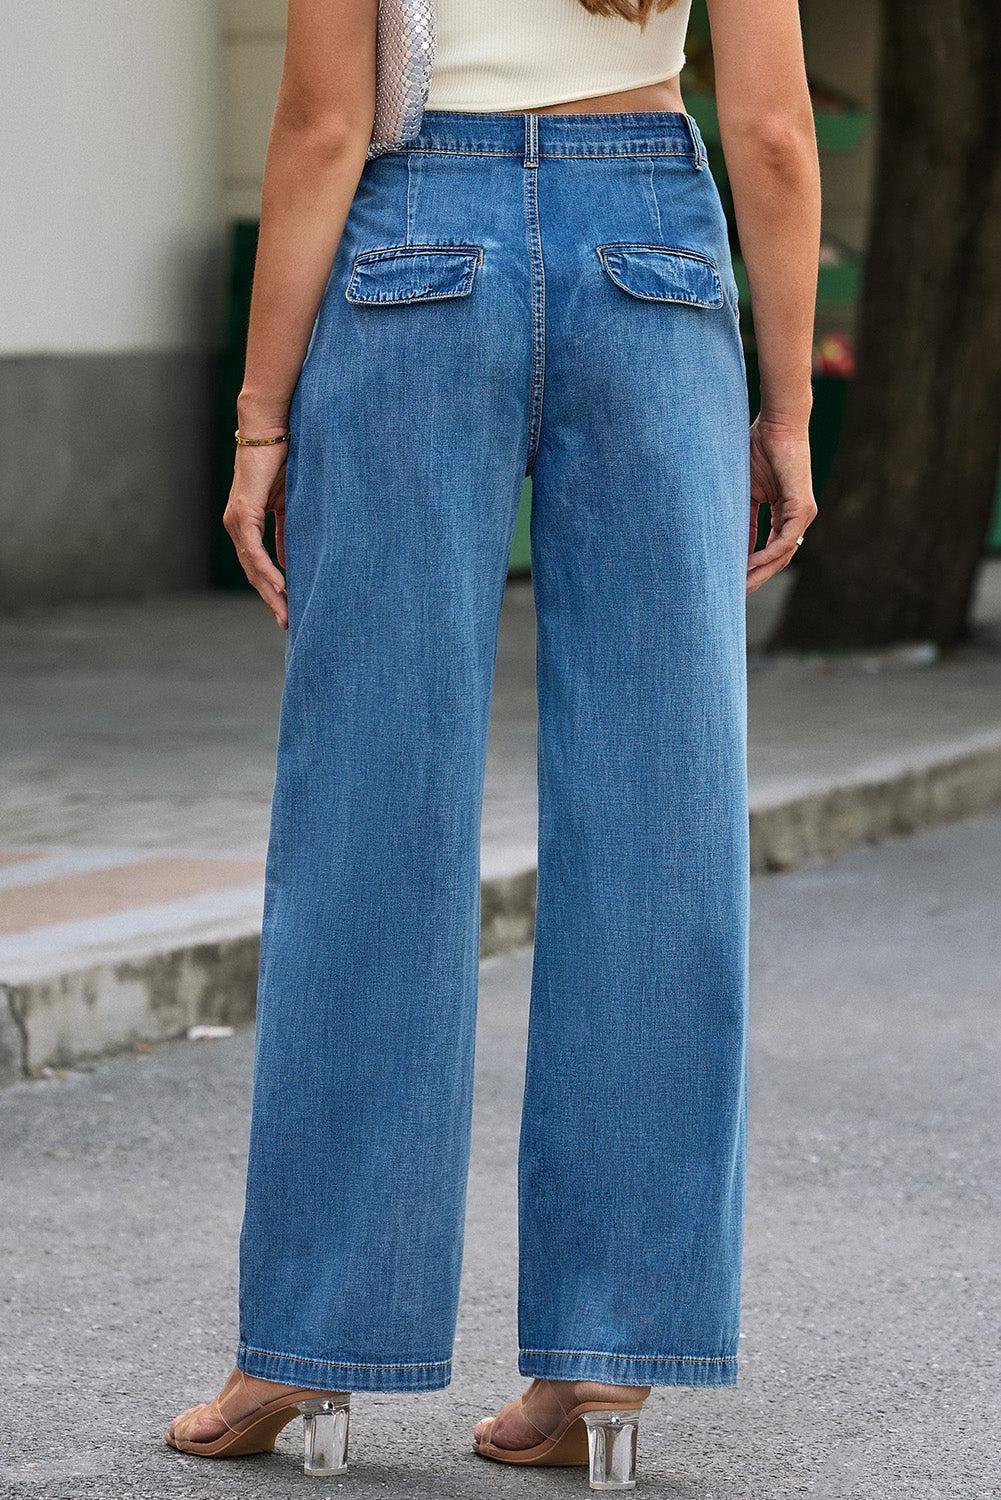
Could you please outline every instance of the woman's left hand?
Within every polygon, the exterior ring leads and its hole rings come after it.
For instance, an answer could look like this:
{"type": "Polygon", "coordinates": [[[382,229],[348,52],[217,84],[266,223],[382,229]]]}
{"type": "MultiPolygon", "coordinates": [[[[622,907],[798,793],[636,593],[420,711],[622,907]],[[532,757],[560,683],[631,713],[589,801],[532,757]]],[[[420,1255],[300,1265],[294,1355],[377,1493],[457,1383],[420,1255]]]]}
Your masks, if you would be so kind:
{"type": "Polygon", "coordinates": [[[809,439],[807,423],[795,426],[769,418],[761,413],[750,429],[751,508],[747,579],[747,594],[752,593],[790,563],[804,534],[818,513],[813,493],[809,439]],[[762,503],[770,507],[771,527],[765,546],[756,550],[759,511],[762,503]]]}
{"type": "Polygon", "coordinates": [[[288,610],[284,575],[271,560],[263,541],[266,516],[269,511],[274,514],[277,558],[282,567],[285,563],[284,542],[285,485],[287,444],[259,447],[237,446],[233,483],[223,518],[223,523],[234,545],[244,571],[282,629],[288,629],[288,610]]]}

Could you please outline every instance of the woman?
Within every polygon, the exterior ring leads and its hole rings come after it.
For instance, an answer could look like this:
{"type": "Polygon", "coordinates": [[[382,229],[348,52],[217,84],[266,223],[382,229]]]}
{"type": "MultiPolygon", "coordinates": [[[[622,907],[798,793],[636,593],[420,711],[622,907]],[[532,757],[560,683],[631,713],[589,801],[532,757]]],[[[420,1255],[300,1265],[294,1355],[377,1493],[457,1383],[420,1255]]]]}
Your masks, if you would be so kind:
{"type": "Polygon", "coordinates": [[[208,1456],[263,1451],[302,1408],[311,1470],[342,1467],[348,1391],[428,1391],[448,1384],[460,1266],[478,955],[478,831],[490,686],[507,555],[523,475],[533,474],[533,579],[539,617],[540,835],[537,935],[520,1161],[520,1368],[531,1388],[473,1434],[477,1453],[511,1463],[584,1463],[591,1429],[595,1482],[628,1483],[638,1410],[652,1385],[730,1385],[736,1378],[743,1192],[747,869],[744,598],[787,564],[814,515],[807,434],[819,215],[817,162],[795,0],[710,0],[720,124],[753,299],[763,401],[748,441],[746,390],[725,222],[700,137],[678,89],[689,0],[437,0],[438,54],[421,132],[408,146],[366,161],[373,119],[377,0],[290,0],[287,55],[268,159],[239,437],[226,524],[251,580],[289,637],[267,881],[237,1366],[218,1398],[175,1419],[168,1441],[208,1456]],[[266,511],[273,511],[288,585],[261,544],[266,511]],[[754,551],[758,504],[772,507],[769,540],[754,551]]]}

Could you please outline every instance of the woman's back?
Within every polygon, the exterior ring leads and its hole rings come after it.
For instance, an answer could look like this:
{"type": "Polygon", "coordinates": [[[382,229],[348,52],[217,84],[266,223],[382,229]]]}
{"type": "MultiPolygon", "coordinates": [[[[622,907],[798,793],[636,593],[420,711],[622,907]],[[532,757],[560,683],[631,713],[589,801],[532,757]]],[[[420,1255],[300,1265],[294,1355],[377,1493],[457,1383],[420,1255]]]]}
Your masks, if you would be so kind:
{"type": "Polygon", "coordinates": [[[432,110],[493,111],[529,109],[629,90],[675,77],[682,67],[691,0],[677,0],[665,10],[655,11],[643,28],[622,18],[593,15],[576,0],[437,0],[437,49],[428,105],[432,110]]]}

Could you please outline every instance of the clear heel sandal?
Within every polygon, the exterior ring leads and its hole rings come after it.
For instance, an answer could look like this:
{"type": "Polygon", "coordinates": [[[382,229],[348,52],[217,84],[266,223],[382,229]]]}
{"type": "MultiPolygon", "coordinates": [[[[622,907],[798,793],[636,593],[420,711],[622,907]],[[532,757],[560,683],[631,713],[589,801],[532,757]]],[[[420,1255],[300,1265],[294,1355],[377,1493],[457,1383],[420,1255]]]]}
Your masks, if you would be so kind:
{"type": "Polygon", "coordinates": [[[639,1408],[628,1410],[595,1410],[582,1413],[587,1432],[590,1488],[597,1491],[627,1490],[635,1488],[638,1427],[641,1413],[639,1408]]]}
{"type": "Polygon", "coordinates": [[[165,1435],[167,1443],[178,1451],[206,1458],[229,1458],[274,1452],[277,1436],[301,1414],[304,1420],[305,1473],[322,1477],[346,1472],[350,1394],[297,1387],[283,1387],[260,1380],[256,1392],[248,1388],[247,1377],[239,1370],[232,1374],[217,1400],[190,1408],[173,1422],[165,1435]],[[224,1429],[206,1437],[187,1436],[189,1419],[210,1418],[213,1426],[224,1429]],[[261,1394],[265,1399],[254,1402],[254,1394],[261,1394]]]}
{"type": "Polygon", "coordinates": [[[630,1400],[628,1388],[611,1388],[604,1401],[596,1398],[602,1393],[597,1382],[578,1382],[568,1388],[572,1404],[557,1400],[558,1418],[551,1402],[546,1413],[538,1421],[526,1410],[529,1425],[533,1426],[540,1439],[526,1447],[508,1448],[492,1441],[496,1423],[518,1406],[526,1407],[526,1396],[531,1397],[537,1386],[505,1407],[498,1417],[481,1423],[474,1433],[473,1448],[478,1455],[496,1462],[515,1465],[563,1467],[579,1466],[588,1468],[591,1488],[596,1491],[627,1490],[636,1487],[637,1433],[643,1402],[649,1394],[649,1388],[637,1386],[630,1405],[611,1405],[614,1401],[630,1400]],[[545,1425],[551,1427],[547,1436],[542,1436],[545,1425]]]}
{"type": "Polygon", "coordinates": [[[304,1435],[304,1473],[313,1476],[331,1476],[346,1473],[348,1466],[347,1459],[350,1410],[348,1396],[341,1398],[323,1398],[298,1402],[298,1410],[303,1415],[304,1435]]]}

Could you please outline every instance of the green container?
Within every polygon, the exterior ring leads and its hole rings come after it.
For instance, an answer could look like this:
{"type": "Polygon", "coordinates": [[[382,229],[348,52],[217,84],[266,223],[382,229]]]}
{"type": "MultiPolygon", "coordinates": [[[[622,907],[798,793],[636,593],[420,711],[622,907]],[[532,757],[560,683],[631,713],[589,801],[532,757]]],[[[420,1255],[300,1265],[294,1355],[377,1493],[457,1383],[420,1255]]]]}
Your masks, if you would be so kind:
{"type": "Polygon", "coordinates": [[[869,119],[867,112],[855,105],[846,104],[845,108],[834,111],[815,106],[814,115],[819,150],[834,153],[845,153],[853,151],[860,145],[868,127],[869,119]]]}
{"type": "Polygon", "coordinates": [[[999,471],[997,493],[993,520],[988,535],[986,545],[988,552],[995,554],[1001,553],[1001,471],[999,471]]]}

